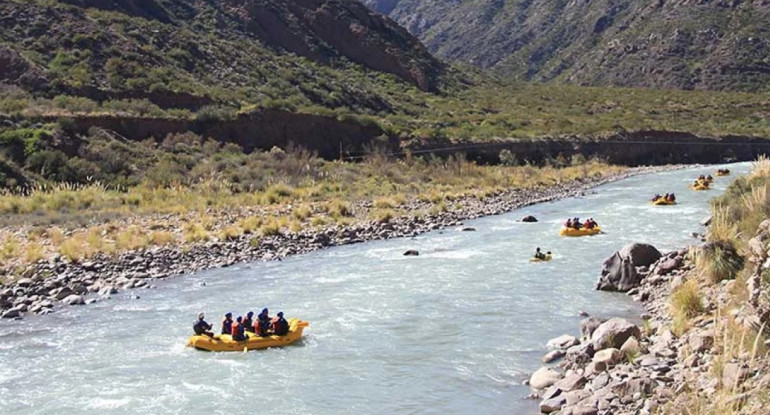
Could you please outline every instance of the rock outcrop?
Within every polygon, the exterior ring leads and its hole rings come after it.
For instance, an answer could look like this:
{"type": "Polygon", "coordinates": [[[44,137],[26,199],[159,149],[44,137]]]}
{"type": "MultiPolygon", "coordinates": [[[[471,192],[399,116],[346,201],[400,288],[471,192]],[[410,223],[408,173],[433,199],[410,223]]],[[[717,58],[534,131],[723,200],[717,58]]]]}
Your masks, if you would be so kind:
{"type": "Polygon", "coordinates": [[[423,40],[431,51],[443,58],[473,64],[518,79],[567,82],[582,85],[611,85],[668,89],[736,89],[750,91],[770,89],[770,70],[766,58],[770,53],[770,40],[763,29],[770,18],[770,4],[766,1],[697,1],[683,0],[630,2],[614,1],[575,1],[556,4],[550,0],[487,1],[363,0],[368,6],[389,15],[423,40]]]}
{"type": "Polygon", "coordinates": [[[627,245],[615,253],[604,262],[599,280],[596,289],[606,291],[619,291],[623,292],[628,291],[639,286],[641,279],[641,274],[637,271],[637,267],[646,267],[652,264],[661,257],[661,253],[652,245],[636,243],[627,245]]]}

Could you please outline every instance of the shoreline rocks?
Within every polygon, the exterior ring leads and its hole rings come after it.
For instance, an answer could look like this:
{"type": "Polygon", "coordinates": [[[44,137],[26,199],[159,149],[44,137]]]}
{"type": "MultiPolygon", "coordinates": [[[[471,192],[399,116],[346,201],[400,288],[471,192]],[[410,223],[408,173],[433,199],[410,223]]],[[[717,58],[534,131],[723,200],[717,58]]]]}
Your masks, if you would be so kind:
{"type": "MultiPolygon", "coordinates": [[[[597,415],[650,415],[660,413],[680,413],[678,409],[698,401],[708,400],[728,390],[728,399],[741,399],[746,413],[767,413],[767,407],[761,397],[750,401],[751,392],[770,386],[770,362],[765,358],[747,352],[725,356],[720,350],[720,341],[725,342],[725,331],[761,330],[762,312],[749,304],[743,304],[730,311],[726,308],[737,281],[724,281],[718,284],[698,283],[704,311],[691,318],[687,328],[676,334],[672,331],[675,326],[670,315],[670,294],[679,286],[689,280],[698,281],[694,265],[687,257],[688,249],[679,249],[662,255],[659,259],[640,270],[640,285],[628,293],[645,308],[642,327],[617,317],[605,320],[590,316],[580,322],[581,342],[564,350],[562,360],[554,360],[570,382],[561,380],[536,395],[542,400],[539,407],[543,414],[560,415],[592,414],[597,415]]],[[[770,267],[765,261],[770,255],[770,219],[761,225],[755,251],[750,261],[758,265],[755,275],[770,267]]],[[[749,289],[755,284],[750,276],[746,284],[749,289]]],[[[545,356],[555,356],[553,350],[545,356]]]]}

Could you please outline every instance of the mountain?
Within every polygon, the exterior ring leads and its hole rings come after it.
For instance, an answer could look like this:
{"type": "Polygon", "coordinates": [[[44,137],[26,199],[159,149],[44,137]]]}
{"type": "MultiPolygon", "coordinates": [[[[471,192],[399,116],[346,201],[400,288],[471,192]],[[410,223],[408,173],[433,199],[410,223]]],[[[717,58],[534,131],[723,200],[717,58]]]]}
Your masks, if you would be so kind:
{"type": "Polygon", "coordinates": [[[391,89],[407,89],[411,84],[426,92],[440,89],[446,68],[418,40],[390,19],[371,11],[360,3],[342,0],[231,0],[209,1],[170,0],[31,0],[0,0],[0,84],[11,84],[47,97],[62,94],[88,97],[101,101],[107,99],[146,98],[163,107],[195,108],[213,102],[249,103],[258,104],[273,100],[282,100],[298,106],[345,107],[367,112],[389,111],[393,100],[387,85],[406,84],[391,89]],[[394,76],[396,84],[383,82],[382,75],[394,76]]]}
{"type": "Polygon", "coordinates": [[[770,19],[770,0],[650,0],[646,1],[600,0],[363,0],[369,7],[389,15],[421,39],[432,52],[448,60],[470,63],[517,80],[550,81],[583,85],[603,85],[663,88],[762,91],[770,91],[770,19]]]}

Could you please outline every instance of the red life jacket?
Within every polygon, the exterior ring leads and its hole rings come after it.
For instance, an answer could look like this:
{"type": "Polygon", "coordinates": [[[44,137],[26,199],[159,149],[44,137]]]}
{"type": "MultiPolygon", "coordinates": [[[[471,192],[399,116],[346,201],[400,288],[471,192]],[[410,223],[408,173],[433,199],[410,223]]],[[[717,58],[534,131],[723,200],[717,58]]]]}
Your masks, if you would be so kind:
{"type": "Polygon", "coordinates": [[[271,319],[270,324],[271,329],[274,333],[276,331],[277,325],[279,318],[277,317],[275,317],[271,319]]]}
{"type": "Polygon", "coordinates": [[[253,327],[254,329],[254,333],[257,335],[261,335],[261,329],[259,320],[258,320],[254,323],[253,327]]]}
{"type": "Polygon", "coordinates": [[[240,323],[236,322],[233,322],[231,331],[231,335],[234,336],[238,335],[239,333],[240,327],[240,323]]]}

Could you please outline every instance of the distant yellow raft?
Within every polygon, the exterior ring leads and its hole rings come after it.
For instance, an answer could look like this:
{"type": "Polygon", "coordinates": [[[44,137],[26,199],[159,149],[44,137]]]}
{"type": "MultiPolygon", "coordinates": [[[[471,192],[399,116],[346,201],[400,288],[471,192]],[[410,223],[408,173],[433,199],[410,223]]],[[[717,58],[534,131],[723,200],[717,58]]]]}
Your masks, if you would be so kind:
{"type": "Polygon", "coordinates": [[[561,236],[565,236],[574,237],[595,235],[601,233],[601,230],[599,226],[597,226],[590,229],[584,228],[578,229],[562,227],[559,233],[561,236]]]}
{"type": "Polygon", "coordinates": [[[666,199],[662,197],[658,199],[649,203],[652,203],[654,205],[676,205],[676,201],[674,201],[666,200],[666,199]]]}
{"type": "Polygon", "coordinates": [[[693,185],[692,188],[693,190],[700,191],[705,190],[709,190],[709,187],[707,183],[701,182],[696,185],[693,185]]]}
{"type": "Polygon", "coordinates": [[[216,335],[213,339],[207,336],[202,336],[194,335],[190,337],[187,346],[202,350],[222,352],[242,352],[245,350],[255,350],[273,347],[281,347],[289,345],[301,339],[304,328],[309,326],[309,322],[293,318],[288,320],[289,326],[289,331],[287,335],[283,336],[272,335],[265,337],[258,336],[253,333],[246,332],[248,339],[243,341],[234,341],[230,335],[216,335]]]}
{"type": "Polygon", "coordinates": [[[730,172],[728,171],[724,172],[718,172],[717,171],[716,176],[729,176],[730,174],[730,172]]]}
{"type": "Polygon", "coordinates": [[[548,254],[544,257],[546,258],[538,258],[534,257],[530,258],[530,262],[547,262],[552,260],[552,255],[548,254]]]}

